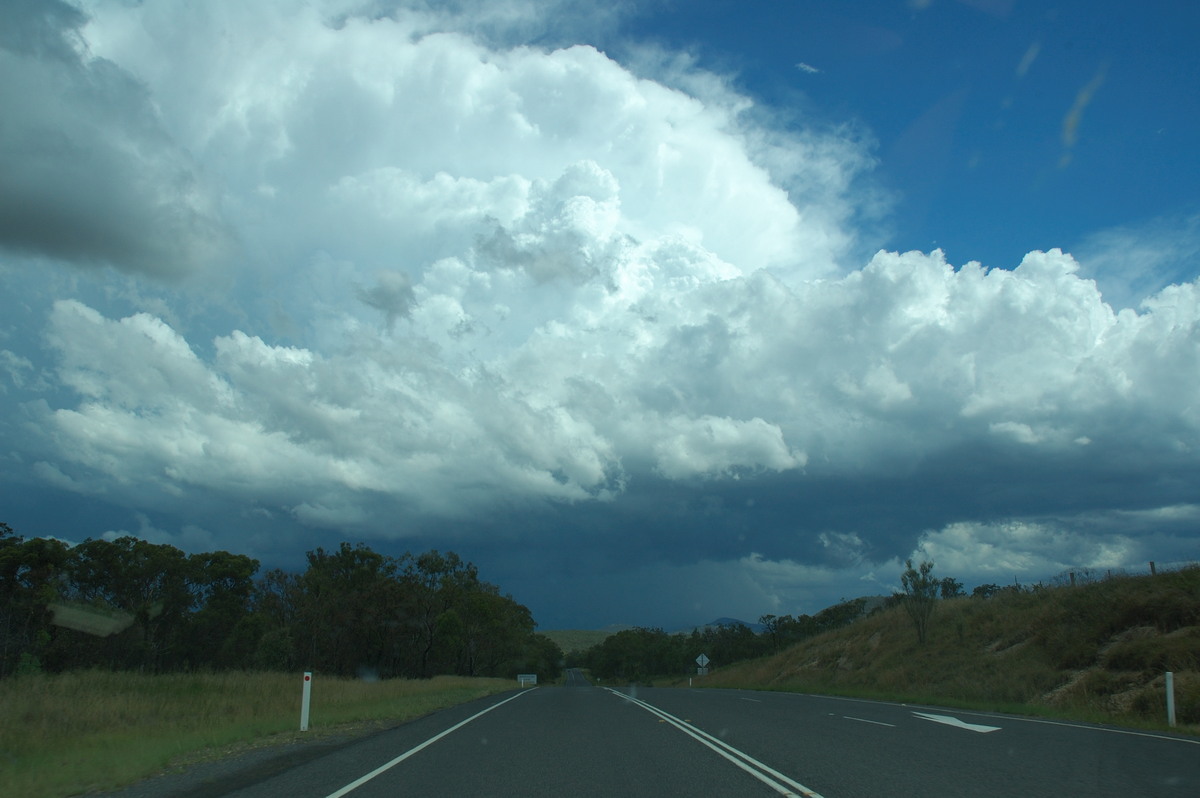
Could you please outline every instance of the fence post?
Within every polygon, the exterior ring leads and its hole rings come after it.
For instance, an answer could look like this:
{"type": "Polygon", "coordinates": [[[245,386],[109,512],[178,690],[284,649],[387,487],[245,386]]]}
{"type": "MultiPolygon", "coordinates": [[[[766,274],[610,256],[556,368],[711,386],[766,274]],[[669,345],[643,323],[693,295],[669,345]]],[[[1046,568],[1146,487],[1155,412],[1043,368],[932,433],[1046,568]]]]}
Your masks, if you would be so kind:
{"type": "Polygon", "coordinates": [[[303,679],[302,700],[300,724],[300,731],[308,731],[311,697],[312,672],[305,672],[303,679]]]}
{"type": "Polygon", "coordinates": [[[1176,727],[1176,721],[1173,672],[1166,672],[1165,677],[1166,700],[1167,706],[1168,723],[1170,727],[1176,727]]]}

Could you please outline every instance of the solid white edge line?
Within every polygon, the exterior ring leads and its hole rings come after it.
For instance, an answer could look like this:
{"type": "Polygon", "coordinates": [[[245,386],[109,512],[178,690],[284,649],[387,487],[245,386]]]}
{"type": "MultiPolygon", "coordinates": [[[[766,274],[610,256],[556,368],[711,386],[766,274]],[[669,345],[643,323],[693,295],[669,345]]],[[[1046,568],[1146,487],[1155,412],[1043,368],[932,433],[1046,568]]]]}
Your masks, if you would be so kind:
{"type": "Polygon", "coordinates": [[[522,691],[479,712],[432,737],[365,775],[330,794],[325,798],[341,798],[366,783],[380,775],[406,759],[426,748],[451,733],[475,720],[485,714],[537,688],[533,687],[522,691]]]}
{"type": "Polygon", "coordinates": [[[616,690],[605,687],[608,691],[643,708],[683,731],[767,785],[784,795],[797,795],[789,790],[787,785],[799,791],[799,795],[809,798],[823,798],[820,794],[814,791],[736,748],[692,725],[642,700],[616,690]],[[784,783],[776,783],[768,775],[784,783]],[[761,772],[752,769],[757,767],[761,772]]]}

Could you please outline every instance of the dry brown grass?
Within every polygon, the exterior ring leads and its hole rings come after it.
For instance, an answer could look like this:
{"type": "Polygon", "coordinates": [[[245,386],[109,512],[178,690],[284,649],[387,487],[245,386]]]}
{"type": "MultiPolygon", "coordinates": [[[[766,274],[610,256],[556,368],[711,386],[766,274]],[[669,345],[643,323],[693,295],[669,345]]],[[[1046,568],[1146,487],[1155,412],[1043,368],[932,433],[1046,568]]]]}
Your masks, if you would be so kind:
{"type": "Polygon", "coordinates": [[[927,645],[918,645],[912,625],[900,608],[885,610],[839,630],[807,640],[775,656],[724,668],[695,683],[704,685],[837,693],[1000,710],[1050,714],[1135,725],[1166,726],[1164,670],[1175,672],[1176,712],[1181,730],[1200,731],[1200,567],[1152,576],[1119,578],[1077,586],[1004,593],[987,599],[961,598],[938,603],[927,645]]]}

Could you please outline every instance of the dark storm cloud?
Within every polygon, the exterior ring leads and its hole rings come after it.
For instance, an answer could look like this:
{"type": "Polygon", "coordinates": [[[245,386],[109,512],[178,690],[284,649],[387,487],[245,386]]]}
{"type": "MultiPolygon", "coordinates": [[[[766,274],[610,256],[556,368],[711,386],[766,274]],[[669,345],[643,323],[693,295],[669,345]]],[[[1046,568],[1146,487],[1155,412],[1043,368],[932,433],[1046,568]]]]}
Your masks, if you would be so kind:
{"type": "Polygon", "coordinates": [[[190,156],[170,140],[144,87],[112,62],[91,57],[79,31],[87,20],[80,11],[57,0],[15,0],[0,7],[0,105],[5,109],[0,138],[0,247],[86,265],[109,264],[126,271],[165,275],[181,274],[207,262],[228,242],[214,205],[190,156]]]}

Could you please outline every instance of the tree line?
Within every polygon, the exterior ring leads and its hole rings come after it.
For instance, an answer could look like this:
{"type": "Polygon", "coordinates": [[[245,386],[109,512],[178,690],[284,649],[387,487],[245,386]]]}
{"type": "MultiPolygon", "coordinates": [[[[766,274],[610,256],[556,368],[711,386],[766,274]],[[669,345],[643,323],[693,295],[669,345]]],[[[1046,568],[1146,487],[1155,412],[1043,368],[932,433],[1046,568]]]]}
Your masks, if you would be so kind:
{"type": "Polygon", "coordinates": [[[863,615],[868,602],[867,598],[858,598],[831,606],[814,615],[764,615],[759,618],[760,632],[756,632],[747,625],[739,622],[694,629],[688,634],[670,634],[659,628],[642,627],[620,631],[576,656],[570,664],[588,668],[594,677],[636,682],[663,675],[695,673],[697,657],[703,654],[717,667],[770,654],[812,636],[848,625],[863,615]]]}
{"type": "Polygon", "coordinates": [[[300,574],[274,569],[260,575],[258,560],[224,551],[188,555],[176,548],[131,537],[85,541],[73,547],[49,538],[24,539],[0,522],[0,678],[31,671],[59,672],[91,667],[159,673],[203,669],[309,670],[347,676],[424,678],[440,674],[511,677],[522,671],[550,680],[560,672],[562,655],[556,644],[539,633],[528,609],[479,576],[476,567],[452,552],[431,551],[394,557],[344,542],[333,552],[318,548],[306,554],[307,566],[300,574]]]}
{"type": "MultiPolygon", "coordinates": [[[[716,667],[772,654],[808,638],[849,625],[867,614],[898,606],[903,607],[913,623],[919,643],[926,643],[930,623],[937,601],[965,596],[963,584],[953,577],[937,578],[933,573],[933,563],[923,562],[916,566],[909,559],[901,576],[902,591],[878,600],[859,598],[841,602],[812,615],[763,615],[758,619],[759,633],[739,622],[693,630],[690,634],[668,634],[660,628],[637,628],[618,632],[574,658],[570,664],[589,668],[594,676],[603,679],[642,681],[652,677],[695,672],[697,658],[703,653],[716,667]]],[[[1021,590],[1020,586],[1004,588],[989,584],[976,587],[971,596],[985,598],[1009,590],[1021,590]]]]}

